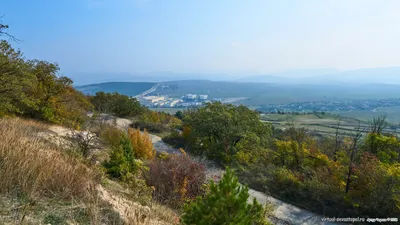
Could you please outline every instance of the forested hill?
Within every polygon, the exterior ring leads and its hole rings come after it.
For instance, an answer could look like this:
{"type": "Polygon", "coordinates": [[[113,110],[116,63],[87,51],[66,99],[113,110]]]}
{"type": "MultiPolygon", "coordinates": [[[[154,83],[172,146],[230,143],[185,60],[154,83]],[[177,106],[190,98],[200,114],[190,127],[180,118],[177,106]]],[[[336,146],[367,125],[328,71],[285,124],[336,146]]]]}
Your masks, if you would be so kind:
{"type": "Polygon", "coordinates": [[[157,83],[147,82],[107,82],[105,83],[93,84],[81,86],[76,86],[75,88],[80,91],[84,93],[84,94],[93,95],[98,92],[104,92],[108,93],[117,92],[124,95],[133,96],[137,95],[149,89],[155,85],[157,83]]]}

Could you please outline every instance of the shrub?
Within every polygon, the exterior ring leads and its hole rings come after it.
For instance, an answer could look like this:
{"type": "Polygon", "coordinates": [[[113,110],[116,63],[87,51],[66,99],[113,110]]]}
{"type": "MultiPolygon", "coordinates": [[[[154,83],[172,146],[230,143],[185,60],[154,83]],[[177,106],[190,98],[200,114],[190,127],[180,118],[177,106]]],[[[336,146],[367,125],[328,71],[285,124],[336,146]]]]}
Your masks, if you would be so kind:
{"type": "Polygon", "coordinates": [[[117,179],[126,180],[130,174],[134,174],[138,170],[139,166],[135,160],[134,154],[130,140],[125,136],[121,136],[119,145],[112,148],[110,155],[110,160],[103,164],[106,169],[106,173],[110,176],[117,179]]]}
{"type": "Polygon", "coordinates": [[[266,214],[264,209],[254,198],[252,205],[247,202],[249,197],[248,188],[240,185],[237,178],[229,168],[221,180],[217,185],[212,180],[210,186],[210,191],[204,198],[199,197],[193,202],[185,205],[184,214],[182,217],[183,224],[208,224],[212,225],[227,224],[240,224],[245,225],[262,224],[266,224],[265,220],[266,214]]]}
{"type": "Polygon", "coordinates": [[[131,144],[133,150],[136,157],[140,159],[152,159],[155,155],[155,150],[154,150],[151,138],[145,129],[143,133],[140,130],[136,130],[131,128],[129,129],[128,130],[128,138],[131,144]]]}
{"type": "Polygon", "coordinates": [[[292,202],[296,200],[300,197],[299,195],[299,191],[300,191],[302,187],[302,183],[297,176],[298,174],[296,172],[283,167],[279,167],[275,169],[277,170],[272,171],[272,180],[271,185],[268,186],[269,190],[282,198],[292,202]],[[284,187],[286,188],[281,188],[284,187]]]}
{"type": "Polygon", "coordinates": [[[205,166],[192,160],[184,154],[180,155],[170,155],[165,160],[159,159],[153,160],[149,165],[149,171],[145,174],[145,178],[148,185],[154,187],[153,198],[158,201],[164,203],[174,206],[176,206],[186,199],[192,199],[204,193],[203,185],[206,179],[205,172],[205,166]]]}
{"type": "Polygon", "coordinates": [[[124,135],[124,132],[116,127],[115,126],[107,125],[103,127],[99,134],[100,139],[102,140],[105,145],[106,145],[110,148],[118,148],[121,143],[121,137],[125,136],[124,135]]]}
{"type": "Polygon", "coordinates": [[[139,117],[137,121],[135,121],[132,125],[134,128],[143,130],[145,129],[150,132],[157,133],[169,132],[172,131],[177,128],[181,125],[182,121],[176,117],[170,115],[162,112],[156,112],[148,110],[139,117]]]}
{"type": "Polygon", "coordinates": [[[176,132],[172,132],[170,135],[162,139],[163,141],[164,142],[174,147],[175,148],[184,148],[186,144],[186,141],[184,137],[176,132]]]}

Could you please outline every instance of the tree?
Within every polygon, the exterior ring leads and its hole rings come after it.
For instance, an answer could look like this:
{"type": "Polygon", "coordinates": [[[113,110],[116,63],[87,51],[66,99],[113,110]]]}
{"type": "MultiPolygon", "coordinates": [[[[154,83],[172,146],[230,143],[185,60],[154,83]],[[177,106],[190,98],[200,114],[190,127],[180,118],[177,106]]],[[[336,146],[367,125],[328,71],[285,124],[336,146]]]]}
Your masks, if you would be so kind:
{"type": "Polygon", "coordinates": [[[133,174],[137,171],[139,167],[135,160],[134,154],[130,140],[125,136],[120,137],[120,141],[119,145],[114,147],[111,151],[110,156],[110,160],[103,164],[106,169],[107,174],[114,178],[125,180],[129,177],[129,174],[133,174]]]}
{"type": "Polygon", "coordinates": [[[393,135],[386,135],[375,133],[369,133],[365,139],[365,143],[362,148],[366,151],[371,153],[375,155],[381,162],[390,164],[400,162],[400,142],[397,136],[393,135]],[[374,150],[370,150],[372,145],[374,150]]]}
{"type": "Polygon", "coordinates": [[[57,75],[60,67],[56,64],[38,60],[25,60],[21,52],[12,48],[8,42],[4,40],[0,42],[0,115],[18,115],[47,121],[60,124],[69,125],[83,122],[83,118],[90,107],[90,104],[83,94],[73,88],[71,79],[57,75]]]}
{"type": "Polygon", "coordinates": [[[369,142],[368,140],[369,147],[368,151],[374,154],[377,154],[378,150],[378,146],[379,147],[376,139],[381,136],[384,130],[388,125],[387,121],[386,120],[386,116],[377,116],[379,117],[374,117],[372,121],[370,123],[370,131],[369,131],[371,135],[369,137],[369,142]]]}
{"type": "Polygon", "coordinates": [[[339,120],[338,118],[337,123],[335,135],[335,145],[333,155],[333,160],[336,161],[337,159],[337,152],[339,151],[340,143],[341,145],[339,137],[339,131],[341,123],[341,119],[339,116],[339,120]]]}
{"type": "Polygon", "coordinates": [[[8,39],[13,41],[17,41],[19,40],[12,35],[5,31],[10,27],[6,24],[3,24],[1,20],[3,17],[4,16],[0,16],[0,37],[4,36],[7,37],[8,37],[8,39]]]}
{"type": "Polygon", "coordinates": [[[175,113],[175,117],[177,117],[177,118],[182,120],[184,116],[184,113],[182,111],[178,111],[175,113]]]}
{"type": "Polygon", "coordinates": [[[97,92],[94,96],[90,97],[90,102],[94,105],[94,109],[100,113],[107,113],[112,114],[119,117],[131,117],[139,115],[145,110],[136,99],[132,99],[128,97],[130,96],[122,95],[117,93],[113,93],[97,92]]]}
{"type": "Polygon", "coordinates": [[[389,124],[387,122],[386,117],[385,115],[381,115],[383,116],[374,117],[372,121],[370,123],[370,132],[380,134],[386,129],[389,124]]]}
{"type": "Polygon", "coordinates": [[[183,224],[210,225],[234,225],[239,224],[243,225],[266,224],[266,214],[264,209],[254,198],[252,203],[250,205],[247,201],[249,197],[248,188],[239,184],[238,179],[234,174],[232,170],[228,169],[221,180],[217,185],[211,180],[210,187],[210,192],[204,197],[199,197],[191,203],[185,205],[184,213],[182,219],[183,224]]]}
{"type": "Polygon", "coordinates": [[[360,121],[356,131],[352,139],[352,143],[350,151],[350,158],[347,172],[346,185],[345,192],[348,193],[350,189],[350,184],[352,180],[351,179],[353,174],[354,162],[357,151],[359,147],[359,143],[361,139],[363,132],[365,132],[365,128],[361,130],[360,121]]]}
{"type": "Polygon", "coordinates": [[[25,92],[32,89],[33,85],[34,76],[27,72],[28,66],[25,62],[22,53],[18,50],[13,49],[7,41],[3,40],[0,43],[0,116],[5,115],[23,113],[23,109],[34,105],[34,98],[25,92]]]}
{"type": "Polygon", "coordinates": [[[271,132],[271,128],[270,124],[264,123],[261,122],[258,114],[244,106],[225,105],[218,102],[218,103],[207,104],[207,105],[194,111],[187,112],[183,121],[183,127],[187,127],[190,132],[185,134],[187,137],[187,143],[188,151],[197,155],[206,154],[210,159],[214,159],[219,162],[226,163],[230,163],[234,155],[239,151],[238,144],[246,139],[249,135],[256,134],[259,138],[259,146],[267,146],[271,132]]]}

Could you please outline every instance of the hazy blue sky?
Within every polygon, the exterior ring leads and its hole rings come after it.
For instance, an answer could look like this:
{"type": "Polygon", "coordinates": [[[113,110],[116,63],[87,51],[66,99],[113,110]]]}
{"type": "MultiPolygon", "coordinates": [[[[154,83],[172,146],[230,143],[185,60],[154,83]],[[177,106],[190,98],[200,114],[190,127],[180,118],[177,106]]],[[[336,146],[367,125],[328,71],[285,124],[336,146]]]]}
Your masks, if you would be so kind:
{"type": "Polygon", "coordinates": [[[160,71],[185,72],[270,72],[298,68],[326,68],[349,69],[379,67],[400,66],[400,0],[217,0],[28,0],[0,0],[0,14],[6,15],[2,20],[12,28],[8,31],[23,41],[16,45],[22,49],[28,58],[37,58],[59,63],[63,72],[125,72],[130,73],[160,71]]]}

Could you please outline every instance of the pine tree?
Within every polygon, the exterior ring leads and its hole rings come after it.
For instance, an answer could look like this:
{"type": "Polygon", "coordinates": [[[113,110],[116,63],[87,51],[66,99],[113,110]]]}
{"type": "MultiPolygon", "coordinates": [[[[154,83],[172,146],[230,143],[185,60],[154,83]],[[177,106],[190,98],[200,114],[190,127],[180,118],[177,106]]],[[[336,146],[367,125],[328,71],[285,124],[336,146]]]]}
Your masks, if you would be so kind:
{"type": "Polygon", "coordinates": [[[135,159],[130,141],[125,137],[122,137],[119,146],[113,149],[110,155],[110,160],[104,163],[104,167],[106,168],[106,171],[111,177],[121,179],[123,180],[129,176],[129,174],[133,174],[138,169],[136,163],[135,164],[135,159]]]}
{"type": "Polygon", "coordinates": [[[216,185],[212,180],[210,184],[210,192],[204,197],[199,197],[193,202],[185,205],[184,215],[182,217],[183,224],[192,225],[192,224],[199,225],[234,225],[241,224],[239,225],[268,224],[265,220],[265,210],[254,198],[252,204],[248,204],[247,200],[249,197],[248,188],[239,184],[238,179],[230,169],[228,169],[220,182],[216,185]]]}

